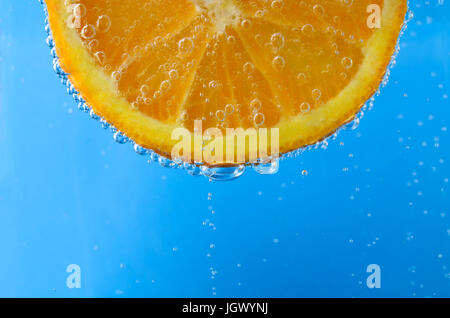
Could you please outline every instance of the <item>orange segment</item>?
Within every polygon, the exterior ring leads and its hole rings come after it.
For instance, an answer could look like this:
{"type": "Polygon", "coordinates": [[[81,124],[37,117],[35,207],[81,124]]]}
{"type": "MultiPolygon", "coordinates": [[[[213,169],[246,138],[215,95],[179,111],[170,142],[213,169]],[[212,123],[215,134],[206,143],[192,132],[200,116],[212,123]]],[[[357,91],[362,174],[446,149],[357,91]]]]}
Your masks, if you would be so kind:
{"type": "Polygon", "coordinates": [[[195,120],[202,120],[204,130],[214,127],[220,128],[225,136],[225,128],[280,128],[279,148],[282,154],[320,141],[351,120],[379,86],[394,50],[407,8],[406,0],[137,0],[130,1],[116,0],[46,0],[50,24],[61,65],[75,87],[93,110],[139,144],[168,157],[177,141],[170,138],[174,129],[183,126],[193,133],[195,120]],[[381,8],[381,28],[369,28],[368,23],[370,5],[381,8]]]}

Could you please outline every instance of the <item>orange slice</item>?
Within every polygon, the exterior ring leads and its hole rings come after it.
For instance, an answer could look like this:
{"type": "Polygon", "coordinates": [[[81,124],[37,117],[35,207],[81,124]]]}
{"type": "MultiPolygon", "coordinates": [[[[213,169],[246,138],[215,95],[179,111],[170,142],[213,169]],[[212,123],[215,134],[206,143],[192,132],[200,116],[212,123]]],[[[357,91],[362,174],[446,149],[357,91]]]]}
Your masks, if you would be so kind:
{"type": "MultiPolygon", "coordinates": [[[[226,135],[226,128],[279,128],[279,153],[286,153],[322,140],[353,119],[364,104],[378,88],[394,51],[407,9],[407,0],[132,0],[46,0],[51,30],[62,69],[69,74],[69,79],[95,113],[104,118],[138,144],[170,158],[173,147],[179,142],[171,137],[176,128],[184,127],[193,136],[195,120],[201,121],[203,130],[216,127],[226,135]]],[[[247,152],[245,158],[236,163],[246,163],[249,157],[247,152]]]]}

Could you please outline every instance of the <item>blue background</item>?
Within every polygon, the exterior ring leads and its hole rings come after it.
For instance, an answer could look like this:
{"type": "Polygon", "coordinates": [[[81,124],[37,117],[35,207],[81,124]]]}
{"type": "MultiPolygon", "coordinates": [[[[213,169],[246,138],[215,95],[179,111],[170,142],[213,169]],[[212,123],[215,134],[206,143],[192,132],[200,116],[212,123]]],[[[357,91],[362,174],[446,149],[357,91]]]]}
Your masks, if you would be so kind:
{"type": "Polygon", "coordinates": [[[227,183],[209,182],[205,177],[192,177],[183,171],[163,168],[135,154],[129,144],[122,146],[113,141],[110,132],[99,128],[99,124],[80,111],[52,70],[51,58],[45,40],[43,8],[34,0],[0,0],[0,296],[79,297],[450,297],[450,239],[449,156],[450,18],[449,1],[410,1],[415,16],[401,41],[401,52],[389,82],[355,132],[344,132],[325,150],[311,150],[296,158],[282,161],[278,175],[262,176],[250,170],[238,180],[227,183]],[[368,289],[366,267],[372,263],[381,265],[381,289],[368,289]],[[66,267],[70,264],[81,265],[81,289],[68,289],[66,267]]]}

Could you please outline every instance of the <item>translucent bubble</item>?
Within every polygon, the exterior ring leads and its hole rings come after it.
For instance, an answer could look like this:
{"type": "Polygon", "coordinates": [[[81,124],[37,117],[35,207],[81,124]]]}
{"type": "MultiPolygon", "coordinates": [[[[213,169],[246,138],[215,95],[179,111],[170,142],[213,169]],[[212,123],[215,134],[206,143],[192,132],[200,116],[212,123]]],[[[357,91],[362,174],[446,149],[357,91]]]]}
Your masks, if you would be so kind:
{"type": "Polygon", "coordinates": [[[313,89],[312,91],[312,95],[313,99],[317,101],[318,100],[321,98],[322,94],[321,90],[317,89],[313,89]]]}
{"type": "Polygon", "coordinates": [[[121,72],[117,71],[113,71],[115,72],[112,72],[111,76],[115,81],[119,81],[121,77],[121,72]]]}
{"type": "Polygon", "coordinates": [[[299,81],[303,83],[304,81],[305,83],[307,78],[306,74],[302,73],[299,73],[297,76],[297,78],[299,81]]]}
{"type": "Polygon", "coordinates": [[[84,26],[81,31],[81,36],[85,39],[92,39],[96,34],[96,30],[94,26],[90,24],[88,24],[84,26]]]}
{"type": "Polygon", "coordinates": [[[120,132],[118,131],[114,133],[113,138],[117,143],[122,144],[126,144],[124,143],[128,142],[128,138],[123,134],[120,132]]]}
{"type": "Polygon", "coordinates": [[[90,50],[94,50],[98,48],[99,42],[97,39],[92,39],[88,44],[88,46],[90,50]]]}
{"type": "Polygon", "coordinates": [[[342,1],[345,5],[350,6],[353,4],[353,0],[342,0],[342,1]]]}
{"type": "Polygon", "coordinates": [[[192,52],[194,47],[194,43],[192,39],[193,38],[185,37],[179,41],[178,46],[179,52],[184,54],[188,54],[192,52]]]}
{"type": "Polygon", "coordinates": [[[259,113],[255,113],[253,117],[253,121],[255,125],[256,126],[258,127],[264,124],[265,120],[265,115],[263,113],[257,112],[259,113]]]}
{"type": "Polygon", "coordinates": [[[263,164],[259,164],[254,166],[254,170],[258,173],[264,175],[271,175],[276,174],[279,170],[279,159],[275,159],[277,160],[274,160],[269,163],[263,164]]]}
{"type": "Polygon", "coordinates": [[[137,144],[135,144],[134,147],[135,152],[140,155],[146,155],[148,154],[148,150],[141,146],[137,144]]]}
{"type": "Polygon", "coordinates": [[[258,99],[254,99],[250,102],[250,106],[253,111],[256,112],[260,111],[262,107],[262,104],[260,100],[258,99]]]}
{"type": "Polygon", "coordinates": [[[145,84],[141,86],[140,91],[144,96],[148,94],[150,90],[149,86],[145,84]]]}
{"type": "Polygon", "coordinates": [[[98,17],[97,22],[97,30],[100,32],[108,32],[111,26],[111,22],[110,18],[106,15],[102,15],[98,17]]]}
{"type": "Polygon", "coordinates": [[[264,10],[257,10],[255,13],[255,17],[260,18],[262,18],[265,14],[264,10]]]}
{"type": "Polygon", "coordinates": [[[282,9],[284,5],[284,1],[282,0],[273,0],[271,4],[271,8],[275,10],[280,10],[282,9]]]}
{"type": "Polygon", "coordinates": [[[235,109],[234,105],[230,104],[227,104],[225,108],[226,115],[227,114],[233,114],[235,110],[235,109]]]}
{"type": "Polygon", "coordinates": [[[178,71],[176,70],[173,70],[169,71],[169,77],[173,80],[178,79],[179,77],[178,71]]]}
{"type": "Polygon", "coordinates": [[[228,44],[230,45],[234,45],[236,43],[236,39],[235,37],[231,35],[232,36],[228,36],[227,41],[228,44]]]}
{"type": "Polygon", "coordinates": [[[215,88],[214,89],[219,87],[219,86],[218,82],[213,80],[214,81],[210,81],[209,83],[209,87],[211,88],[215,88]]]}
{"type": "Polygon", "coordinates": [[[301,30],[303,34],[307,36],[311,36],[313,34],[314,30],[313,26],[310,24],[305,24],[302,28],[301,30]]]}
{"type": "Polygon", "coordinates": [[[103,65],[106,59],[106,55],[103,51],[99,51],[94,54],[94,55],[99,63],[102,65],[103,65]]]}
{"type": "Polygon", "coordinates": [[[284,36],[280,33],[274,33],[271,37],[271,43],[274,48],[278,50],[282,49],[283,48],[285,44],[285,40],[284,36]]]}
{"type": "Polygon", "coordinates": [[[86,14],[87,9],[86,9],[85,5],[81,4],[75,4],[77,5],[73,5],[73,11],[72,9],[73,14],[76,18],[80,18],[85,16],[86,14]]]}
{"type": "Polygon", "coordinates": [[[243,69],[244,73],[248,74],[252,74],[253,73],[255,68],[253,64],[250,62],[248,62],[244,64],[243,69]]]}
{"type": "Polygon", "coordinates": [[[341,62],[343,66],[347,69],[350,69],[353,65],[353,61],[352,59],[348,57],[344,57],[341,62]]]}
{"type": "Polygon", "coordinates": [[[300,109],[301,113],[306,113],[310,112],[311,108],[310,104],[306,102],[304,102],[300,105],[300,109]]]}
{"type": "Polygon", "coordinates": [[[286,64],[286,63],[283,57],[281,56],[277,56],[273,59],[272,64],[273,68],[278,71],[279,71],[283,70],[286,64]]]}
{"type": "Polygon", "coordinates": [[[244,173],[246,168],[245,165],[237,165],[239,166],[219,167],[212,167],[202,166],[200,169],[202,174],[207,177],[211,180],[223,181],[227,181],[235,179],[239,177],[244,173]]]}
{"type": "Polygon", "coordinates": [[[222,110],[218,110],[215,115],[217,119],[218,120],[222,122],[224,121],[226,117],[226,113],[222,110]]]}
{"type": "Polygon", "coordinates": [[[160,89],[161,92],[165,92],[169,90],[171,86],[171,84],[170,80],[165,80],[161,82],[160,89]]]}
{"type": "Polygon", "coordinates": [[[252,23],[249,19],[245,19],[241,21],[241,27],[245,29],[250,29],[252,25],[252,23]]]}
{"type": "Polygon", "coordinates": [[[313,12],[317,15],[323,17],[325,13],[325,10],[323,6],[319,4],[315,4],[313,8],[313,12]]]}

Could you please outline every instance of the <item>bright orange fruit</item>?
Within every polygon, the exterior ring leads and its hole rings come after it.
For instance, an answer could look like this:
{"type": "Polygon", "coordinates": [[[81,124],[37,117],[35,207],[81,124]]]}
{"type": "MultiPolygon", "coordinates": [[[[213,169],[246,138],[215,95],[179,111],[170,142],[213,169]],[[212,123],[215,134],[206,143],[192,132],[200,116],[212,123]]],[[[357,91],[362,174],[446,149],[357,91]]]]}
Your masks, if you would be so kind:
{"type": "Polygon", "coordinates": [[[176,127],[186,127],[192,134],[195,120],[202,120],[204,129],[215,127],[223,130],[227,128],[276,127],[280,131],[279,147],[282,154],[317,142],[332,134],[342,125],[349,122],[378,88],[394,51],[407,9],[406,0],[132,0],[46,0],[52,33],[62,68],[67,72],[72,83],[93,110],[139,144],[170,158],[172,148],[178,142],[170,137],[176,127]]]}

